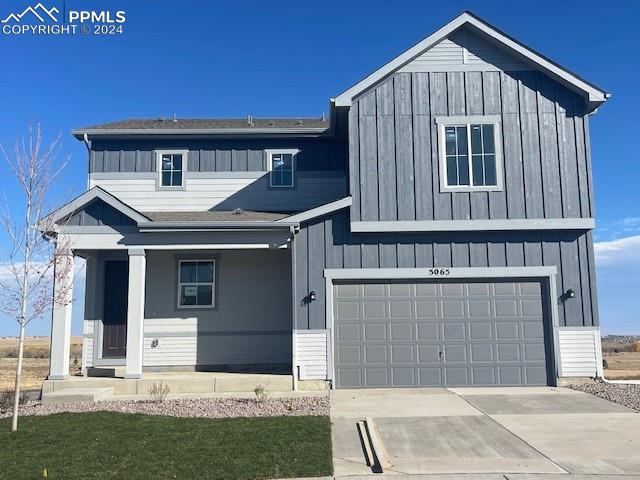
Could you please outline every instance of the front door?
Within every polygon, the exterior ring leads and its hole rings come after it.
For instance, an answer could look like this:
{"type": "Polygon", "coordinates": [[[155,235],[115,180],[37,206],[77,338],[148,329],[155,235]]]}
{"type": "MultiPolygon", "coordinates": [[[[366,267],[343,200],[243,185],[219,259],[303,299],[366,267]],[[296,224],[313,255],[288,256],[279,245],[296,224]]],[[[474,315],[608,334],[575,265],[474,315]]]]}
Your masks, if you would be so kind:
{"type": "Polygon", "coordinates": [[[117,261],[105,261],[105,268],[104,312],[103,319],[103,339],[102,358],[126,357],[126,341],[128,294],[128,261],[117,261]]]}

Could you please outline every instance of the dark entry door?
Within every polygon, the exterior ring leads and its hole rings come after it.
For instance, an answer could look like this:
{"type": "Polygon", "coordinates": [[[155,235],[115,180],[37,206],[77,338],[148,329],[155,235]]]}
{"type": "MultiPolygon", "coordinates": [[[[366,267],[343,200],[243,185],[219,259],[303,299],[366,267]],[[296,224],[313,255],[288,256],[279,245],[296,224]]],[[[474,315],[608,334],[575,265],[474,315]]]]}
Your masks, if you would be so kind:
{"type": "Polygon", "coordinates": [[[124,357],[126,354],[126,328],[128,297],[128,261],[105,261],[105,268],[104,314],[103,319],[103,347],[102,354],[103,358],[124,357]]]}

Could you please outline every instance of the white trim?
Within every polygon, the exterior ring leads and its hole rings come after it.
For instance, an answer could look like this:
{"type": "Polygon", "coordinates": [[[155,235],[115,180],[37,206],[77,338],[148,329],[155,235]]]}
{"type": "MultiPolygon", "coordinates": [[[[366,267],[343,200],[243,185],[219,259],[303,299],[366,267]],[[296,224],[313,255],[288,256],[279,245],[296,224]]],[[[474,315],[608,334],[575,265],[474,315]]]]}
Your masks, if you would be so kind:
{"type": "Polygon", "coordinates": [[[352,204],[352,197],[349,196],[321,206],[296,214],[289,216],[277,221],[278,222],[295,223],[299,223],[325,215],[344,208],[350,207],[352,204]]]}
{"type": "Polygon", "coordinates": [[[216,297],[216,286],[217,282],[216,275],[216,260],[213,258],[187,258],[178,260],[177,283],[177,302],[176,307],[178,310],[187,309],[215,309],[217,300],[216,297]],[[200,282],[196,281],[192,282],[182,282],[180,277],[181,267],[182,263],[195,263],[201,262],[203,263],[208,262],[212,263],[213,271],[212,282],[200,282]],[[207,286],[211,286],[212,292],[212,304],[182,305],[181,302],[181,293],[183,284],[185,286],[195,286],[196,288],[201,285],[207,286]]]}
{"type": "Polygon", "coordinates": [[[359,221],[351,222],[351,231],[355,233],[380,232],[436,232],[459,231],[506,231],[529,230],[591,230],[595,228],[595,218],[551,218],[549,219],[498,219],[476,220],[452,220],[384,221],[359,221]]]}
{"type": "Polygon", "coordinates": [[[501,125],[499,116],[494,115],[484,116],[464,116],[436,117],[435,121],[438,129],[439,153],[439,170],[440,192],[480,192],[503,191],[504,165],[502,159],[502,150],[501,125]],[[496,176],[496,185],[477,186],[473,185],[473,161],[471,141],[471,126],[475,124],[480,125],[492,125],[494,132],[494,157],[496,176]],[[445,133],[446,127],[459,127],[457,126],[466,127],[467,135],[467,156],[469,180],[470,185],[448,185],[447,180],[446,142],[445,133]]]}
{"type": "MultiPolygon", "coordinates": [[[[186,189],[186,176],[189,150],[181,149],[158,149],[154,151],[156,166],[156,190],[182,190],[186,189]],[[162,155],[182,155],[181,168],[181,185],[162,185],[162,155]]],[[[172,173],[175,170],[171,170],[172,173]]]]}
{"type": "Polygon", "coordinates": [[[335,388],[334,341],[333,289],[335,280],[347,280],[430,279],[434,280],[452,278],[463,279],[491,278],[496,279],[519,278],[540,278],[546,280],[549,288],[549,307],[553,339],[553,353],[555,379],[559,378],[561,370],[558,331],[559,320],[557,296],[557,266],[547,266],[545,267],[483,267],[445,268],[447,275],[433,274],[433,270],[443,270],[439,268],[364,268],[342,269],[324,269],[325,283],[325,305],[326,327],[328,333],[328,379],[332,381],[331,388],[335,388]]]}
{"type": "Polygon", "coordinates": [[[408,63],[423,52],[450,35],[454,31],[464,25],[469,25],[496,41],[516,55],[533,64],[553,78],[579,92],[592,103],[592,108],[596,108],[600,104],[605,102],[610,95],[584,80],[505,34],[468,12],[463,13],[414,46],[410,48],[339,95],[334,100],[335,106],[350,106],[353,98],[408,63]]]}
{"type": "Polygon", "coordinates": [[[296,184],[297,156],[300,151],[301,150],[293,148],[294,149],[265,149],[266,161],[266,166],[269,177],[269,188],[286,188],[290,189],[295,188],[296,184]],[[289,153],[292,157],[291,176],[291,185],[274,185],[272,171],[273,173],[272,156],[275,155],[285,155],[289,153]]]}

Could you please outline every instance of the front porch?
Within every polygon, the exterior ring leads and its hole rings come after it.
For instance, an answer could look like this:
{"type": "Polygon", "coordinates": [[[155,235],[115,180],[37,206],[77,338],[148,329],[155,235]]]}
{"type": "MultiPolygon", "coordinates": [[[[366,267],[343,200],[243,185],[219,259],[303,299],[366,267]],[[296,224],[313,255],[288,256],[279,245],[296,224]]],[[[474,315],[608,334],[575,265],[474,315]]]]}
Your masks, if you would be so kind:
{"type": "MultiPolygon", "coordinates": [[[[230,229],[199,224],[196,231],[171,228],[159,231],[122,227],[64,226],[58,234],[66,236],[64,244],[71,247],[59,254],[59,262],[72,262],[75,255],[86,259],[86,278],[83,332],[82,377],[69,377],[69,353],[73,302],[63,302],[55,307],[52,316],[52,343],[49,375],[42,392],[49,397],[65,390],[109,389],[109,396],[146,395],[153,383],[168,385],[172,394],[211,394],[229,392],[251,392],[258,384],[279,392],[293,389],[292,364],[292,270],[289,243],[292,230],[289,224],[256,225],[248,221],[230,229]],[[110,378],[91,376],[106,373],[110,378]]],[[[71,273],[57,278],[55,289],[71,297],[73,279],[71,273]]]]}

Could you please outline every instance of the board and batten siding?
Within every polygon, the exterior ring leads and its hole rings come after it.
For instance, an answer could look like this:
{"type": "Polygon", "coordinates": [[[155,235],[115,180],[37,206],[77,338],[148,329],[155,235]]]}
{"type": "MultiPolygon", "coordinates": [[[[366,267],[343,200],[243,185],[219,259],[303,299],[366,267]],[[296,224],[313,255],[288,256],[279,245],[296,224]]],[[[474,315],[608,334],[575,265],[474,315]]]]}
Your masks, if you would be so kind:
{"type": "Polygon", "coordinates": [[[303,224],[293,242],[294,269],[295,329],[326,329],[324,268],[401,268],[557,266],[557,295],[570,289],[575,291],[576,297],[565,301],[558,300],[559,326],[598,326],[592,232],[581,231],[412,233],[400,234],[351,234],[348,229],[349,215],[347,209],[303,224]],[[316,291],[316,300],[309,302],[308,297],[310,291],[316,291]]]}
{"type": "Polygon", "coordinates": [[[349,113],[349,150],[350,192],[354,198],[351,221],[514,219],[573,218],[594,217],[588,128],[583,99],[537,71],[450,71],[446,72],[398,72],[355,99],[349,113]],[[501,119],[502,157],[505,189],[495,192],[440,192],[439,149],[436,116],[499,115],[501,119]]]}
{"type": "Polygon", "coordinates": [[[347,181],[344,171],[301,171],[296,173],[295,188],[273,188],[269,186],[269,174],[259,172],[231,172],[227,175],[201,175],[196,172],[187,172],[184,180],[186,188],[179,190],[157,189],[155,174],[120,173],[97,176],[90,176],[89,187],[99,186],[133,208],[139,211],[199,211],[216,210],[231,211],[237,208],[245,210],[294,212],[310,209],[346,197],[347,181]]]}
{"type": "Polygon", "coordinates": [[[88,173],[107,172],[156,172],[156,164],[153,152],[157,150],[189,150],[187,172],[238,172],[267,171],[265,149],[298,149],[296,170],[303,171],[330,171],[337,170],[346,171],[347,155],[347,147],[344,139],[335,136],[329,138],[261,140],[175,140],[159,139],[155,141],[145,140],[92,140],[88,173]]]}

